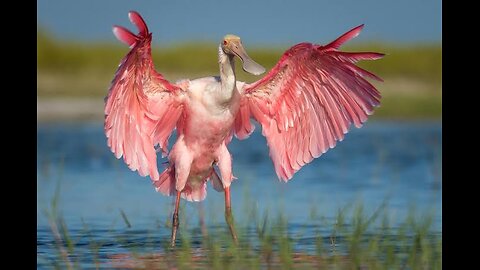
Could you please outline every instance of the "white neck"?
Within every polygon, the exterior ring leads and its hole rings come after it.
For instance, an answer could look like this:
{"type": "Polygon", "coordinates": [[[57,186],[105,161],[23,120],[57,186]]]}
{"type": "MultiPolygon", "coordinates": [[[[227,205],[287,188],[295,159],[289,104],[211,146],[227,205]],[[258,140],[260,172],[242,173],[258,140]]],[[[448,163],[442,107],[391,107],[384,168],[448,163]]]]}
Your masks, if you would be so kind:
{"type": "Polygon", "coordinates": [[[219,95],[221,95],[218,97],[224,101],[228,101],[232,98],[234,91],[236,88],[236,79],[235,72],[234,57],[224,53],[220,44],[219,49],[219,61],[220,73],[221,87],[219,95]]]}

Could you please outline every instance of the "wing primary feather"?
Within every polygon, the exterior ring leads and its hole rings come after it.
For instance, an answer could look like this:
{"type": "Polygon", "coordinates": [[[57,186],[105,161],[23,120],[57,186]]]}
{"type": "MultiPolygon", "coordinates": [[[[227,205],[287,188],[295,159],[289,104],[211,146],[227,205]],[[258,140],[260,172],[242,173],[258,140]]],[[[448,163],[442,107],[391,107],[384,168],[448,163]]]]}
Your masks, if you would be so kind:
{"type": "Polygon", "coordinates": [[[114,26],[112,30],[116,38],[120,41],[131,47],[135,45],[135,44],[138,40],[138,37],[127,29],[121,26],[114,26]]]}
{"type": "Polygon", "coordinates": [[[245,133],[246,121],[251,117],[258,121],[262,127],[262,133],[266,138],[276,173],[280,180],[287,181],[303,166],[337,145],[337,141],[342,141],[352,124],[356,127],[361,127],[376,106],[380,104],[381,93],[366,79],[382,80],[376,75],[354,64],[362,60],[374,60],[382,58],[384,54],[372,52],[342,52],[337,50],[342,44],[355,37],[361,32],[363,25],[359,25],[347,32],[325,46],[303,43],[293,46],[284,53],[279,61],[265,77],[251,84],[243,84],[240,111],[235,120],[235,134],[245,133]]]}
{"type": "Polygon", "coordinates": [[[113,31],[116,37],[121,41],[129,45],[131,49],[121,61],[110,86],[105,102],[105,122],[104,127],[107,143],[117,159],[123,157],[124,161],[131,170],[136,171],[142,176],[149,175],[152,180],[157,180],[159,176],[156,162],[157,158],[155,146],[166,148],[166,143],[182,113],[183,109],[182,105],[185,97],[180,87],[165,80],[161,74],[156,72],[153,65],[151,55],[151,35],[143,18],[137,12],[131,11],[128,18],[139,29],[137,36],[122,26],[114,26],[113,31]]]}
{"type": "Polygon", "coordinates": [[[140,36],[145,37],[149,34],[148,28],[145,22],[139,13],[135,11],[130,11],[128,14],[129,20],[136,26],[139,31],[140,36]]]}
{"type": "Polygon", "coordinates": [[[341,45],[350,40],[354,38],[359,35],[364,26],[364,24],[362,24],[350,30],[341,36],[330,43],[324,46],[323,46],[326,50],[330,49],[334,49],[334,50],[338,49],[341,45]]]}

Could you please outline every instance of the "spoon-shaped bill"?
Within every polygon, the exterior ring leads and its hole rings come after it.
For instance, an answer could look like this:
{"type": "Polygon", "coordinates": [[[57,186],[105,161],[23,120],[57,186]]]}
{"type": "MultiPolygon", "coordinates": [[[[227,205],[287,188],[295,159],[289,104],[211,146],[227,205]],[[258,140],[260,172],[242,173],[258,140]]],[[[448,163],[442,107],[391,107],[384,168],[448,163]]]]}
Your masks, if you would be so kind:
{"type": "Polygon", "coordinates": [[[232,50],[234,54],[240,58],[242,62],[242,66],[243,70],[254,75],[259,75],[265,72],[265,68],[259,64],[249,57],[242,45],[241,43],[238,43],[237,46],[233,46],[232,50]]]}

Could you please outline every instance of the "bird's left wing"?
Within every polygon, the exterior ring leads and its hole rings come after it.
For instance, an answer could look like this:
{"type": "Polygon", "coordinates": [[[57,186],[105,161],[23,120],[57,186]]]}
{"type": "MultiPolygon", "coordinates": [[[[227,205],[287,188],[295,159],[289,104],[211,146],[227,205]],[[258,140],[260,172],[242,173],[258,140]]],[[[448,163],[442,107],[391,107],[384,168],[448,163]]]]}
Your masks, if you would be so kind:
{"type": "Polygon", "coordinates": [[[241,90],[242,96],[240,108],[235,120],[234,131],[237,138],[242,139],[248,137],[253,131],[254,127],[250,121],[251,116],[262,125],[262,134],[266,137],[275,170],[279,178],[286,181],[303,166],[335,146],[337,140],[342,141],[352,122],[357,128],[361,126],[372,112],[374,107],[380,104],[380,93],[364,77],[380,80],[377,76],[355,65],[358,60],[372,60],[381,58],[383,54],[367,52],[357,53],[342,52],[337,50],[341,44],[357,36],[363,27],[363,24],[351,30],[329,44],[324,46],[307,43],[300,43],[287,50],[273,69],[262,79],[252,84],[246,84],[241,90]]]}
{"type": "Polygon", "coordinates": [[[153,181],[159,178],[155,146],[158,144],[166,155],[168,139],[182,114],[186,96],[185,91],[179,86],[169,82],[160,74],[155,71],[151,56],[151,36],[145,23],[139,14],[133,11],[128,14],[131,21],[139,30],[138,36],[123,27],[115,26],[113,30],[118,39],[130,46],[131,50],[121,62],[110,87],[108,95],[105,99],[105,133],[108,139],[108,145],[117,158],[124,157],[125,162],[132,171],[138,170],[139,175],[145,176],[150,175],[153,181]]]}

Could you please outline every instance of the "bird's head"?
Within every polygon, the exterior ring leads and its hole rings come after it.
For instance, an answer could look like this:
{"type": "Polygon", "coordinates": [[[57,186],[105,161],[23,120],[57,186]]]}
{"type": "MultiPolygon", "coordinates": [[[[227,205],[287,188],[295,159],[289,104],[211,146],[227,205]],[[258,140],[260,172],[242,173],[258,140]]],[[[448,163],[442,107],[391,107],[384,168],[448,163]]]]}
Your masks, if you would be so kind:
{"type": "Polygon", "coordinates": [[[242,62],[242,66],[243,70],[254,75],[259,75],[265,72],[265,68],[254,61],[249,57],[242,45],[240,38],[238,36],[229,34],[225,36],[221,43],[221,47],[224,53],[231,56],[237,56],[242,62]]]}

